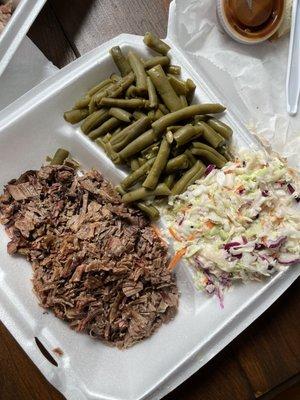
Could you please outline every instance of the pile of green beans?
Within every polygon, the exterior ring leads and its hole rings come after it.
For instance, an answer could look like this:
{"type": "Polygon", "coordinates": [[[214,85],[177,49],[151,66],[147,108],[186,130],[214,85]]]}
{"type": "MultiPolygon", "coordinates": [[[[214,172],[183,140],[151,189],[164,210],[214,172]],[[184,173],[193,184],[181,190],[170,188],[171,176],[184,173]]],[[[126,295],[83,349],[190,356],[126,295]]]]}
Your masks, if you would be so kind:
{"type": "Polygon", "coordinates": [[[212,164],[221,169],[231,157],[229,145],[233,133],[231,128],[223,122],[215,118],[215,114],[223,113],[226,109],[220,104],[205,103],[197,104],[194,100],[196,85],[191,79],[181,79],[181,67],[171,64],[169,53],[170,47],[152,33],[146,32],[143,42],[152,50],[158,53],[147,59],[141,58],[139,54],[132,50],[125,54],[119,46],[112,47],[110,53],[119,72],[113,73],[87,90],[80,99],[75,102],[73,109],[65,112],[64,117],[67,122],[74,124],[81,123],[82,132],[104,150],[110,159],[116,164],[123,164],[130,168],[131,172],[117,188],[124,202],[133,202],[152,219],[158,218],[159,213],[152,203],[155,198],[164,196],[177,195],[183,192],[198,179],[205,174],[206,166],[212,164]]]}

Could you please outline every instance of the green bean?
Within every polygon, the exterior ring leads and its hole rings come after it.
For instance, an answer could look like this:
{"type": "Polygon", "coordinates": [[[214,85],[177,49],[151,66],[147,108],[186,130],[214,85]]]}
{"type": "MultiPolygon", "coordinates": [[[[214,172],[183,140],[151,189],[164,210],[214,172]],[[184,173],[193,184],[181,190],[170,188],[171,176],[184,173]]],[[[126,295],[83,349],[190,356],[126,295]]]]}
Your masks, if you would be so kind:
{"type": "Polygon", "coordinates": [[[142,166],[148,161],[146,158],[138,157],[139,165],[142,166]]]}
{"type": "Polygon", "coordinates": [[[133,98],[142,97],[146,97],[147,93],[144,89],[138,88],[136,86],[132,85],[130,85],[126,91],[125,94],[125,98],[133,98]]]}
{"type": "Polygon", "coordinates": [[[94,97],[92,97],[89,104],[88,109],[90,115],[93,114],[96,110],[97,112],[97,105],[95,101],[94,97]]]}
{"type": "Polygon", "coordinates": [[[102,139],[104,143],[107,143],[111,140],[112,134],[108,133],[102,138],[104,139],[102,139]]]}
{"type": "Polygon", "coordinates": [[[144,112],[138,111],[134,111],[133,114],[132,114],[135,120],[142,119],[140,118],[146,117],[146,114],[142,113],[144,112]]]}
{"type": "Polygon", "coordinates": [[[128,61],[125,56],[124,56],[120,47],[118,46],[116,46],[110,49],[110,53],[114,61],[122,76],[124,76],[128,74],[131,70],[131,67],[128,61]]]}
{"type": "Polygon", "coordinates": [[[161,183],[157,185],[157,186],[154,190],[150,190],[146,188],[142,187],[136,189],[123,195],[122,198],[123,202],[128,203],[133,202],[144,199],[154,196],[168,196],[172,193],[171,192],[165,183],[161,183]]]}
{"type": "Polygon", "coordinates": [[[104,97],[109,97],[114,98],[119,96],[134,82],[135,76],[133,72],[130,72],[129,74],[123,77],[120,81],[116,82],[113,86],[109,86],[106,90],[106,96],[104,97]]]}
{"type": "Polygon", "coordinates": [[[91,101],[92,102],[95,104],[99,104],[100,100],[104,97],[108,97],[108,90],[116,87],[116,83],[110,83],[110,84],[101,89],[96,93],[92,96],[91,101]]]}
{"type": "Polygon", "coordinates": [[[105,121],[109,118],[108,110],[104,108],[103,108],[91,114],[85,119],[81,125],[81,129],[83,133],[87,134],[95,128],[102,124],[105,121]]]}
{"type": "Polygon", "coordinates": [[[186,155],[184,154],[182,154],[169,160],[166,165],[164,172],[167,174],[183,169],[185,169],[189,167],[189,161],[186,155]]]}
{"type": "Polygon", "coordinates": [[[165,104],[159,103],[158,108],[161,112],[163,115],[169,114],[170,113],[169,109],[164,105],[165,104]]]}
{"type": "Polygon", "coordinates": [[[88,90],[87,94],[90,96],[92,96],[105,87],[109,85],[108,84],[112,83],[114,81],[111,79],[105,79],[95,86],[88,90]]]}
{"type": "Polygon", "coordinates": [[[150,109],[150,103],[148,100],[140,99],[118,99],[105,97],[101,99],[100,104],[102,106],[116,107],[130,109],[136,109],[143,108],[150,109]]]}
{"type": "MultiPolygon", "coordinates": [[[[200,142],[193,142],[193,148],[199,150],[204,150],[214,154],[214,156],[220,159],[220,160],[223,164],[227,162],[226,158],[218,151],[216,150],[212,147],[200,142]]],[[[193,149],[191,150],[193,154],[198,154],[193,152],[193,149]]]]}
{"type": "Polygon", "coordinates": [[[91,102],[92,100],[92,106],[94,102],[95,103],[99,105],[100,102],[103,97],[107,97],[114,98],[119,96],[120,95],[131,85],[135,78],[133,72],[130,72],[130,73],[117,82],[108,84],[108,85],[101,89],[95,94],[93,96],[91,102]]]}
{"type": "Polygon", "coordinates": [[[132,118],[132,114],[131,114],[127,111],[120,108],[114,107],[113,107],[109,109],[108,113],[109,115],[114,117],[120,120],[120,121],[129,122],[130,122],[132,118]]]}
{"type": "Polygon", "coordinates": [[[174,136],[172,132],[171,131],[167,131],[165,135],[166,139],[169,144],[172,144],[174,140],[174,136]]]}
{"type": "Polygon", "coordinates": [[[65,165],[74,169],[78,169],[80,166],[80,164],[78,162],[71,158],[66,158],[63,163],[63,165],[65,165]]]}
{"type": "Polygon", "coordinates": [[[159,151],[151,168],[144,182],[143,183],[143,187],[150,189],[154,189],[157,185],[161,174],[165,168],[168,161],[169,156],[170,152],[170,145],[167,141],[165,137],[164,137],[162,141],[160,146],[159,151]]]}
{"type": "Polygon", "coordinates": [[[140,167],[139,162],[137,159],[132,159],[130,162],[130,167],[132,171],[135,171],[140,167]]]}
{"type": "Polygon", "coordinates": [[[186,98],[186,96],[182,95],[180,95],[179,98],[181,102],[182,106],[182,108],[184,108],[188,106],[188,102],[186,98]]]}
{"type": "Polygon", "coordinates": [[[194,82],[190,79],[187,79],[186,84],[187,88],[187,92],[186,97],[189,104],[192,102],[196,88],[196,86],[194,82]]]}
{"type": "Polygon", "coordinates": [[[199,169],[195,175],[191,178],[188,184],[188,186],[189,186],[193,184],[204,175],[206,169],[204,165],[202,163],[203,167],[199,169]]]}
{"type": "Polygon", "coordinates": [[[128,60],[133,71],[134,71],[136,80],[136,86],[142,90],[146,92],[147,90],[147,83],[146,79],[147,77],[144,66],[141,61],[137,54],[132,51],[129,51],[128,56],[128,60]]]}
{"type": "Polygon", "coordinates": [[[134,97],[136,94],[136,86],[132,85],[130,85],[127,89],[125,93],[125,97],[127,98],[134,97]]]}
{"type": "Polygon", "coordinates": [[[151,123],[150,119],[146,116],[146,117],[140,119],[127,126],[112,139],[111,142],[113,149],[117,152],[121,150],[131,142],[135,139],[149,127],[151,123]]]}
{"type": "Polygon", "coordinates": [[[164,180],[164,182],[168,187],[170,189],[171,189],[175,181],[175,175],[173,174],[168,175],[164,180]]]}
{"type": "Polygon", "coordinates": [[[168,69],[167,67],[167,72],[172,74],[175,75],[181,75],[181,67],[179,66],[173,65],[169,65],[168,69]]]}
{"type": "Polygon", "coordinates": [[[177,144],[177,146],[181,146],[197,138],[203,134],[203,128],[199,126],[194,126],[190,124],[188,124],[177,130],[174,134],[174,138],[177,144]]]}
{"type": "Polygon", "coordinates": [[[149,76],[150,76],[151,80],[157,91],[160,95],[168,109],[172,112],[179,110],[182,106],[180,100],[178,96],[171,85],[166,75],[161,66],[162,65],[157,65],[147,71],[149,76]]]}
{"type": "Polygon", "coordinates": [[[87,108],[89,104],[91,97],[88,95],[85,96],[81,98],[77,101],[75,102],[74,107],[76,109],[78,109],[87,108]]]}
{"type": "Polygon", "coordinates": [[[170,49],[170,46],[168,45],[160,39],[154,34],[149,32],[148,31],[145,35],[143,40],[146,45],[157,52],[163,55],[166,55],[170,49]]]}
{"type": "Polygon", "coordinates": [[[186,149],[184,153],[187,157],[189,161],[190,165],[194,165],[195,164],[197,160],[191,152],[190,150],[186,149]]]}
{"type": "Polygon", "coordinates": [[[205,170],[205,167],[203,163],[202,163],[198,160],[180,179],[176,182],[172,189],[172,195],[178,195],[184,192],[192,181],[195,176],[200,174],[204,174],[205,170]]]}
{"type": "Polygon", "coordinates": [[[228,161],[233,160],[233,157],[230,151],[227,147],[227,146],[224,145],[219,148],[218,147],[218,152],[224,156],[228,161]]]}
{"type": "MultiPolygon", "coordinates": [[[[120,75],[113,73],[110,75],[110,79],[114,82],[117,82],[121,80],[122,78],[120,75]]],[[[129,74],[131,71],[128,71],[129,74]]],[[[125,76],[128,74],[123,75],[125,76]]]]}
{"type": "Polygon", "coordinates": [[[133,121],[130,125],[128,125],[124,128],[121,129],[118,133],[119,134],[114,134],[114,136],[112,139],[112,144],[116,144],[123,140],[129,136],[135,135],[137,136],[145,131],[145,126],[146,128],[148,127],[150,123],[149,119],[147,115],[143,115],[142,117],[137,120],[133,121]],[[131,133],[134,132],[133,134],[131,133]]]}
{"type": "Polygon", "coordinates": [[[215,154],[215,156],[220,158],[221,159],[226,162],[226,160],[219,151],[219,148],[218,151],[216,150],[212,147],[204,143],[200,142],[192,142],[193,148],[205,150],[209,151],[214,154],[215,154]]]}
{"type": "Polygon", "coordinates": [[[155,135],[153,130],[151,129],[145,132],[133,141],[127,145],[124,149],[119,152],[119,156],[124,160],[133,156],[142,150],[146,148],[152,144],[156,141],[156,135],[155,135]]]}
{"type": "MultiPolygon", "coordinates": [[[[225,164],[227,162],[226,158],[225,161],[218,157],[213,153],[210,151],[198,148],[194,148],[191,150],[192,154],[193,154],[197,156],[203,157],[211,163],[215,165],[216,165],[217,168],[222,168],[225,164]]],[[[222,158],[224,158],[223,155],[222,158]]]]}
{"type": "Polygon", "coordinates": [[[170,58],[166,56],[155,56],[145,61],[144,64],[145,69],[148,69],[153,67],[159,64],[162,66],[166,66],[170,64],[170,58]]]}
{"type": "Polygon", "coordinates": [[[64,114],[64,119],[68,122],[72,124],[75,124],[79,122],[88,116],[88,109],[75,109],[67,111],[64,114]]]}
{"type": "Polygon", "coordinates": [[[91,131],[88,135],[91,140],[94,140],[101,136],[102,136],[111,131],[120,125],[121,121],[114,117],[112,117],[106,121],[101,125],[97,128],[91,131]]]}
{"type": "Polygon", "coordinates": [[[167,131],[175,132],[180,129],[184,127],[181,125],[172,125],[167,127],[167,131]]]}
{"type": "Polygon", "coordinates": [[[118,184],[115,188],[118,193],[122,196],[126,194],[126,191],[119,185],[118,184]]]}
{"type": "Polygon", "coordinates": [[[106,152],[106,143],[103,138],[97,138],[95,141],[96,144],[100,147],[106,152]]]}
{"type": "Polygon", "coordinates": [[[106,142],[108,143],[105,143],[105,149],[106,153],[111,160],[112,160],[114,164],[120,164],[121,162],[121,160],[118,154],[113,149],[110,142],[106,142]]]}
{"type": "Polygon", "coordinates": [[[203,137],[212,147],[217,148],[225,144],[225,140],[222,136],[209,126],[206,122],[202,121],[197,122],[197,126],[202,126],[203,128],[203,137]]]}
{"type": "Polygon", "coordinates": [[[160,118],[164,115],[166,114],[163,114],[159,108],[158,108],[155,112],[154,120],[158,120],[160,118]]]}
{"type": "Polygon", "coordinates": [[[118,127],[113,131],[112,136],[111,138],[115,137],[119,132],[121,132],[122,129],[124,129],[120,126],[118,127]]]}
{"type": "Polygon", "coordinates": [[[152,158],[156,156],[158,152],[160,144],[160,142],[155,142],[157,143],[154,143],[149,146],[141,151],[141,155],[145,158],[148,159],[152,158]]]}
{"type": "Polygon", "coordinates": [[[150,110],[148,113],[148,116],[152,124],[153,121],[155,121],[155,111],[154,110],[150,110]]]}
{"type": "Polygon", "coordinates": [[[176,124],[179,121],[191,118],[195,115],[200,114],[215,113],[219,113],[224,111],[226,108],[219,104],[213,104],[207,103],[209,104],[202,104],[192,105],[180,110],[171,113],[164,116],[158,120],[152,123],[152,127],[156,135],[158,135],[165,130],[168,126],[176,124]]]}
{"type": "Polygon", "coordinates": [[[139,202],[138,201],[137,206],[143,213],[147,214],[148,217],[152,220],[156,220],[159,218],[160,214],[157,208],[152,205],[145,204],[141,202],[139,202]]]}
{"type": "Polygon", "coordinates": [[[179,78],[171,74],[168,74],[168,79],[173,88],[178,95],[183,95],[185,96],[188,92],[188,88],[186,82],[185,82],[179,78]]]}
{"type": "Polygon", "coordinates": [[[59,148],[55,153],[50,163],[50,165],[62,165],[64,161],[69,155],[69,151],[66,150],[62,148],[59,148]]]}
{"type": "Polygon", "coordinates": [[[209,118],[207,122],[210,127],[212,128],[217,132],[222,135],[225,139],[229,141],[231,139],[233,132],[233,130],[226,124],[219,120],[215,118],[209,118]]]}
{"type": "MultiPolygon", "coordinates": [[[[152,220],[156,220],[158,219],[160,214],[156,207],[152,206],[154,205],[150,205],[140,202],[139,202],[136,204],[139,209],[144,213],[152,220]]],[[[122,187],[118,185],[115,189],[117,190],[119,194],[123,195],[122,196],[126,194],[126,192],[122,187]]]]}
{"type": "Polygon", "coordinates": [[[208,116],[206,115],[195,115],[194,118],[195,123],[201,122],[202,121],[206,122],[208,120],[208,116]]]}
{"type": "Polygon", "coordinates": [[[123,189],[127,189],[133,186],[134,185],[146,175],[152,166],[156,158],[152,158],[144,163],[144,164],[134,171],[124,179],[121,183],[121,185],[123,189]]]}
{"type": "Polygon", "coordinates": [[[220,154],[219,149],[217,150],[210,146],[204,143],[200,142],[193,142],[193,147],[195,147],[197,149],[201,149],[205,150],[210,151],[216,155],[217,157],[221,157],[221,152],[220,154]]]}
{"type": "Polygon", "coordinates": [[[156,108],[158,104],[158,99],[156,91],[154,86],[150,77],[148,75],[147,80],[147,86],[149,98],[150,103],[150,107],[156,108]]]}

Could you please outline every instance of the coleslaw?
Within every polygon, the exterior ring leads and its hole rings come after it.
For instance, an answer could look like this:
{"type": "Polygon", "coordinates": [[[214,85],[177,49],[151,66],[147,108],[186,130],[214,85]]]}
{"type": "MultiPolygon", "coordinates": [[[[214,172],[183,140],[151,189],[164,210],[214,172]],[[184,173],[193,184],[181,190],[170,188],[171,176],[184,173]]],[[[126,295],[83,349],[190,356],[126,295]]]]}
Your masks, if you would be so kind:
{"type": "Polygon", "coordinates": [[[183,257],[195,270],[195,283],[197,288],[209,294],[215,294],[222,300],[224,290],[237,280],[244,282],[261,279],[300,262],[300,212],[297,204],[300,199],[298,174],[281,159],[261,152],[243,151],[234,162],[228,162],[220,171],[208,165],[207,176],[188,188],[185,193],[170,198],[167,206],[163,211],[167,224],[167,235],[173,237],[176,254],[171,262],[171,268],[183,257]]]}

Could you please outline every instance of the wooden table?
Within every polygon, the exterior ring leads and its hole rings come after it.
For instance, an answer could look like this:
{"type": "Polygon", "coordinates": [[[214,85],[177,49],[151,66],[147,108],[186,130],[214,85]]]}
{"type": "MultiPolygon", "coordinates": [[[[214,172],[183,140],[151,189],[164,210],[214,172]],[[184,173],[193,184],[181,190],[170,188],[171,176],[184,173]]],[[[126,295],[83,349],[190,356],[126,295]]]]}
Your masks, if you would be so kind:
{"type": "MultiPolygon", "coordinates": [[[[167,396],[167,400],[246,400],[257,399],[264,400],[275,399],[296,400],[300,399],[300,296],[299,292],[300,284],[296,282],[270,309],[203,368],[178,388],[167,396]]],[[[166,35],[168,0],[49,0],[30,30],[29,36],[34,42],[56,66],[62,67],[89,50],[121,33],[142,34],[148,30],[154,31],[162,37],[166,35]]],[[[4,326],[0,324],[0,400],[62,400],[63,398],[45,379],[12,337],[4,326]]]]}

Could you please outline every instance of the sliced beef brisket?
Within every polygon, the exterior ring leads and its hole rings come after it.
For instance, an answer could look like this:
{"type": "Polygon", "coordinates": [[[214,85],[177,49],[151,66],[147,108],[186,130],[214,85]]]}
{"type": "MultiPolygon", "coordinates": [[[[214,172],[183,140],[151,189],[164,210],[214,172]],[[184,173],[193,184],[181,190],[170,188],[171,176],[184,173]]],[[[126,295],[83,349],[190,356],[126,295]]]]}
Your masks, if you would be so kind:
{"type": "Polygon", "coordinates": [[[4,224],[11,239],[7,249],[10,254],[18,253],[26,256],[33,266],[33,288],[42,306],[53,310],[56,316],[67,321],[74,330],[87,332],[95,337],[122,348],[128,347],[152,334],[163,322],[167,322],[175,315],[178,305],[178,292],[174,277],[167,270],[167,247],[139,210],[125,205],[110,183],[105,180],[99,172],[92,170],[79,177],[74,169],[66,166],[46,166],[37,171],[28,171],[19,178],[8,183],[0,200],[0,221],[4,224]]]}

